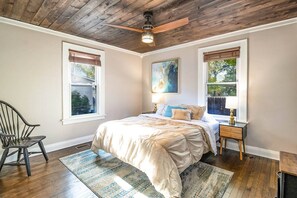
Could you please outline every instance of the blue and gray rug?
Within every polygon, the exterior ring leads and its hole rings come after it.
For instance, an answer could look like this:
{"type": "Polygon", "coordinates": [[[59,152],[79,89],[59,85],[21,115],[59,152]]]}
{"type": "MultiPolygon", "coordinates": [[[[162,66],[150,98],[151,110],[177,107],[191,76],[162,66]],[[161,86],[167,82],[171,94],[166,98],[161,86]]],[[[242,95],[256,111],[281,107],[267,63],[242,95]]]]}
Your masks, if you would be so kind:
{"type": "MultiPolygon", "coordinates": [[[[153,198],[164,197],[156,191],[145,174],[136,168],[130,165],[125,163],[109,154],[102,151],[99,152],[100,157],[92,152],[91,150],[84,151],[61,158],[60,161],[87,186],[99,197],[107,198],[112,197],[112,198],[133,197],[155,197],[153,198]]],[[[223,197],[225,191],[232,177],[233,172],[212,166],[202,162],[199,162],[186,169],[181,175],[183,187],[182,197],[187,198],[197,197],[200,198],[219,198],[223,197]]]]}

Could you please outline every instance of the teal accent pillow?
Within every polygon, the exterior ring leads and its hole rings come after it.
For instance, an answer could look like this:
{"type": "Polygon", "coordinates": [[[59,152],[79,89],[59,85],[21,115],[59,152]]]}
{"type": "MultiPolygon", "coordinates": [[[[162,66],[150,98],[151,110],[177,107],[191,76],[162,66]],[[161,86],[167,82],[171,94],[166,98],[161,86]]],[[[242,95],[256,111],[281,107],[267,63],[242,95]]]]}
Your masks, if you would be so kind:
{"type": "Polygon", "coordinates": [[[166,111],[165,109],[164,116],[167,117],[172,117],[172,109],[181,109],[185,110],[187,109],[182,107],[176,106],[167,106],[166,111]]]}

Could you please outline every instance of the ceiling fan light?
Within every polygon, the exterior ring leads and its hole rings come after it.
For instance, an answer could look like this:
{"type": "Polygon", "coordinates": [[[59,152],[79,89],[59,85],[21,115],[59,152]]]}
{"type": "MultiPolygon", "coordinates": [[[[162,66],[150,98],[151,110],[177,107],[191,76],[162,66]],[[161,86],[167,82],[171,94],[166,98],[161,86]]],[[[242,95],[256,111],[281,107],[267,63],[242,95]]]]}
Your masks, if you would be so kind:
{"type": "Polygon", "coordinates": [[[144,32],[142,35],[142,42],[145,43],[152,43],[154,41],[154,37],[152,33],[150,32],[144,32]]]}

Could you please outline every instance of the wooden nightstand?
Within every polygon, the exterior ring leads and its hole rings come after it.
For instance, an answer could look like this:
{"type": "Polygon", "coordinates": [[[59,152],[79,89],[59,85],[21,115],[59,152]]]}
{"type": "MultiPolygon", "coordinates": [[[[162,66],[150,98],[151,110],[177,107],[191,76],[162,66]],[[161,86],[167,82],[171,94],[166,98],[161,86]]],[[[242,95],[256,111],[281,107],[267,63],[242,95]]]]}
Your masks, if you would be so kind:
{"type": "Polygon", "coordinates": [[[238,141],[239,148],[240,154],[240,160],[242,160],[242,146],[245,154],[245,147],[244,138],[246,138],[247,134],[247,124],[243,123],[237,123],[234,125],[230,125],[229,123],[223,122],[219,124],[220,140],[220,154],[222,154],[222,147],[224,139],[225,141],[225,149],[226,147],[226,139],[234,139],[238,141]]]}

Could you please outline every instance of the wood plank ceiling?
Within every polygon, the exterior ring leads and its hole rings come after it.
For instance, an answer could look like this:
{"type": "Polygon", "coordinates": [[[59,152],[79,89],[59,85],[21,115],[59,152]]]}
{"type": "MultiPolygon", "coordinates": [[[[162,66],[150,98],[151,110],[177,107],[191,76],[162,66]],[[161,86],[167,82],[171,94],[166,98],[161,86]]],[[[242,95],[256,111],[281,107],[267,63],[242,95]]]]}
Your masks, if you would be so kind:
{"type": "Polygon", "coordinates": [[[141,53],[150,51],[209,37],[247,28],[255,26],[297,17],[297,0],[0,0],[0,16],[20,21],[66,33],[89,39],[116,46],[141,53]],[[104,25],[107,23],[141,28],[144,22],[143,12],[151,9],[154,13],[153,21],[156,26],[185,17],[189,17],[190,23],[177,29],[155,35],[156,47],[151,47],[141,42],[141,33],[118,29],[104,25]]]}

